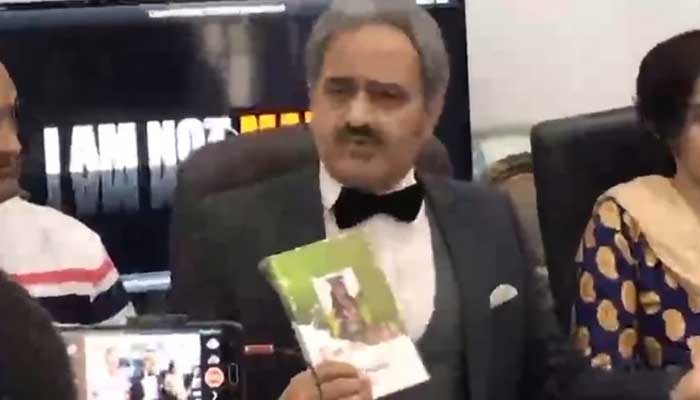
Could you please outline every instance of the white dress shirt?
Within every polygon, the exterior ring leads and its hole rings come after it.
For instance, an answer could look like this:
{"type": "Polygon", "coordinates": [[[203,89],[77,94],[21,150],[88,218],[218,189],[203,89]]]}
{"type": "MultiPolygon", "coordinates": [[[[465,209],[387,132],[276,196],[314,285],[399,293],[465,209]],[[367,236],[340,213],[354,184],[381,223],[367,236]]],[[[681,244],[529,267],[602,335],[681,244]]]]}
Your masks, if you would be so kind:
{"type": "MultiPolygon", "coordinates": [[[[416,219],[409,223],[399,221],[389,215],[377,214],[356,227],[364,230],[375,249],[378,264],[383,270],[396,299],[409,336],[416,342],[424,333],[434,310],[435,282],[436,277],[430,227],[426,212],[425,200],[416,219]]],[[[324,211],[324,224],[327,237],[331,237],[341,232],[336,223],[335,216],[331,209],[337,200],[343,186],[329,174],[322,163],[319,170],[320,189],[324,211]]],[[[414,173],[412,169],[407,175],[391,192],[403,189],[416,183],[414,173]]]]}

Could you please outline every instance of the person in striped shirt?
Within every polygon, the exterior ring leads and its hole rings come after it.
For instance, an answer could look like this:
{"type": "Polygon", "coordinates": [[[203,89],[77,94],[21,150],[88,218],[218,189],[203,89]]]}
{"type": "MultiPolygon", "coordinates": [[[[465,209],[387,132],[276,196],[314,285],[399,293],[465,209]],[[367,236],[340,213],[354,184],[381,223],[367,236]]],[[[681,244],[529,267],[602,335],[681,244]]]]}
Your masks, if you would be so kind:
{"type": "Polygon", "coordinates": [[[16,114],[17,90],[6,68],[0,62],[0,269],[21,285],[49,311],[55,322],[63,324],[124,324],[127,318],[135,314],[119,277],[119,273],[112,262],[98,235],[80,222],[54,209],[33,204],[22,198],[19,183],[21,145],[18,138],[18,128],[16,114]]]}

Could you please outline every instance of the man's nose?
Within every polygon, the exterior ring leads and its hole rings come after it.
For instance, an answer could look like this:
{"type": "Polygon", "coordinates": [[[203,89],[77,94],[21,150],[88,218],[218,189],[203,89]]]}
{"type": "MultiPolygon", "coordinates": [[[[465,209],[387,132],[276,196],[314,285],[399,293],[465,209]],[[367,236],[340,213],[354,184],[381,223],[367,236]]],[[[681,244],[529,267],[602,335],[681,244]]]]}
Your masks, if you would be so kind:
{"type": "Polygon", "coordinates": [[[367,95],[363,92],[359,92],[352,100],[349,106],[347,124],[352,127],[360,127],[367,126],[371,120],[372,108],[367,95]]]}

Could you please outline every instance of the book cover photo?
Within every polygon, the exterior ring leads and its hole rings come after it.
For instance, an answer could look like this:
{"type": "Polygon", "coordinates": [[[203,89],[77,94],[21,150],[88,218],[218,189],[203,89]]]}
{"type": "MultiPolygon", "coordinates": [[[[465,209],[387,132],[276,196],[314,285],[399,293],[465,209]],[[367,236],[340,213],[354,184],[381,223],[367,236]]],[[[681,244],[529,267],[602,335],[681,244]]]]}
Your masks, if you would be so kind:
{"type": "Polygon", "coordinates": [[[427,381],[429,376],[414,344],[407,334],[392,291],[382,270],[378,265],[370,244],[360,230],[353,230],[337,236],[266,258],[259,266],[282,299],[307,362],[315,366],[325,361],[333,361],[349,363],[368,376],[372,384],[374,398],[379,398],[427,381]]]}

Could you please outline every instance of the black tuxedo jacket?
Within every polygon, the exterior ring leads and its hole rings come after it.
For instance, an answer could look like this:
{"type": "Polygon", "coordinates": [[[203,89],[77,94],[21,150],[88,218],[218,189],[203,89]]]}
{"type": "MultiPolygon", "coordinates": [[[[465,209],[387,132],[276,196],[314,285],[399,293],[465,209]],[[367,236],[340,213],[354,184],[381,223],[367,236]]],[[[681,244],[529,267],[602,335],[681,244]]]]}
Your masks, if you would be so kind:
{"type": "MultiPolygon", "coordinates": [[[[674,377],[664,372],[633,373],[611,373],[588,369],[560,334],[555,318],[546,305],[547,293],[537,293],[548,288],[533,284],[534,273],[526,261],[512,209],[506,197],[481,187],[444,178],[423,175],[418,178],[425,184],[427,201],[448,248],[460,292],[466,354],[468,385],[471,400],[509,400],[551,398],[576,399],[667,399],[674,377]],[[518,297],[491,310],[490,293],[501,284],[509,284],[517,289],[518,297]]],[[[186,313],[198,319],[232,319],[244,323],[247,343],[273,343],[278,346],[296,347],[296,341],[277,295],[256,268],[261,258],[326,238],[317,167],[294,172],[247,187],[226,192],[207,198],[196,211],[177,221],[174,231],[187,235],[185,257],[179,259],[173,270],[171,299],[174,311],[186,313]]],[[[291,376],[304,366],[299,363],[276,359],[266,366],[251,367],[249,395],[252,400],[272,399],[278,397],[291,376]]]]}

